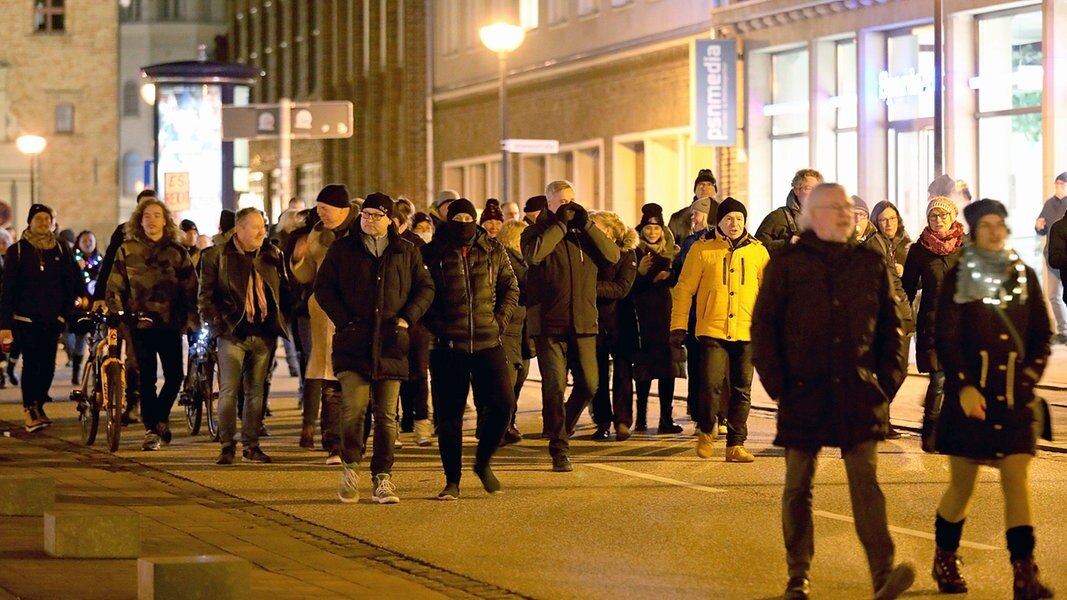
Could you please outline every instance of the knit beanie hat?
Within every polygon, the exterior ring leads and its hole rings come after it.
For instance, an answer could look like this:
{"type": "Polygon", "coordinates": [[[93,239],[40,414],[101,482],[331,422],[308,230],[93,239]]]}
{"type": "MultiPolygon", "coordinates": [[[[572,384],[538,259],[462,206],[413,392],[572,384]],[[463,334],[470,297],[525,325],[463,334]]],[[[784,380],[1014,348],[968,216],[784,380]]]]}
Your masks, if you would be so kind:
{"type": "Polygon", "coordinates": [[[490,220],[503,221],[504,219],[498,200],[494,198],[489,198],[486,202],[479,221],[480,224],[490,220]]]}
{"type": "Polygon", "coordinates": [[[434,201],[433,206],[438,207],[443,203],[455,200],[460,197],[455,190],[449,189],[444,189],[438,193],[434,201]]]}
{"type": "Polygon", "coordinates": [[[43,212],[48,213],[54,220],[55,216],[53,209],[43,204],[36,203],[32,204],[29,210],[27,220],[27,225],[31,222],[36,214],[43,212]]]}
{"type": "Polygon", "coordinates": [[[224,209],[220,212],[219,223],[219,230],[223,233],[230,231],[236,226],[236,212],[228,209],[224,209]]]}
{"type": "Polygon", "coordinates": [[[327,184],[319,193],[316,199],[316,203],[320,203],[340,208],[351,208],[350,197],[346,186],[342,184],[327,184]]]}
{"type": "Polygon", "coordinates": [[[447,212],[447,220],[451,221],[455,215],[462,213],[467,214],[473,219],[477,219],[477,212],[472,202],[465,198],[459,198],[449,204],[447,212]]]}
{"type": "Polygon", "coordinates": [[[943,196],[944,197],[949,197],[956,191],[956,182],[953,178],[946,174],[942,174],[933,180],[928,187],[928,195],[931,197],[943,196]]]}
{"type": "Polygon", "coordinates": [[[703,182],[708,182],[717,187],[717,181],[710,169],[700,169],[694,183],[693,191],[695,192],[698,185],[703,182]]]}
{"type": "Polygon", "coordinates": [[[666,227],[663,215],[663,210],[661,206],[654,203],[650,203],[641,207],[642,215],[641,220],[637,228],[638,232],[647,225],[658,225],[662,227],[666,227]]]}
{"type": "Polygon", "coordinates": [[[411,229],[414,230],[417,226],[423,222],[429,222],[432,226],[432,220],[428,214],[422,211],[414,213],[412,218],[411,225],[411,229]]]}
{"type": "Polygon", "coordinates": [[[195,230],[199,230],[198,229],[195,222],[189,219],[183,219],[180,223],[180,230],[183,232],[187,232],[195,230]]]}
{"type": "Polygon", "coordinates": [[[379,210],[385,214],[387,218],[392,218],[393,214],[394,202],[388,195],[379,192],[375,192],[367,196],[364,200],[362,206],[362,211],[369,208],[379,210]]]}
{"type": "Polygon", "coordinates": [[[996,200],[986,198],[971,203],[965,206],[963,210],[965,219],[972,237],[975,231],[978,221],[985,216],[993,214],[1005,219],[1008,217],[1006,208],[1002,203],[996,200]]]}
{"type": "Polygon", "coordinates": [[[694,200],[690,206],[691,210],[698,211],[702,212],[706,214],[710,213],[711,207],[711,198],[700,198],[695,200],[694,200]]]}
{"type": "Polygon", "coordinates": [[[728,197],[719,204],[718,211],[718,215],[720,220],[730,213],[733,212],[741,212],[747,224],[747,209],[744,204],[732,197],[728,197]]]}
{"type": "Polygon", "coordinates": [[[955,204],[946,196],[937,196],[930,199],[926,211],[926,215],[929,216],[930,212],[936,208],[946,211],[951,215],[951,219],[955,221],[958,215],[958,210],[955,204]]]}
{"type": "Polygon", "coordinates": [[[523,211],[525,213],[531,213],[543,210],[547,207],[547,197],[543,195],[537,195],[526,200],[523,211]]]}
{"type": "Polygon", "coordinates": [[[852,199],[854,203],[853,212],[857,214],[861,214],[866,215],[869,219],[870,211],[866,202],[859,196],[853,195],[852,199]]]}

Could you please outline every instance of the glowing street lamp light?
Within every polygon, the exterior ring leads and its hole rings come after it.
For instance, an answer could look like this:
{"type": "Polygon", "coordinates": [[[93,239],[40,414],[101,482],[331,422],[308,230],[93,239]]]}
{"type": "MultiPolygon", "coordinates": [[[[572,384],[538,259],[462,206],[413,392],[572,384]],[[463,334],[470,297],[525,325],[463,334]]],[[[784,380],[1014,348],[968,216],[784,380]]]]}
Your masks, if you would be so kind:
{"type": "Polygon", "coordinates": [[[30,158],[30,185],[31,203],[36,203],[36,157],[46,148],[46,142],[45,138],[35,135],[22,135],[16,139],[16,146],[19,151],[30,158]]]}
{"type": "Polygon", "coordinates": [[[482,27],[479,32],[481,40],[484,46],[498,55],[499,61],[499,94],[501,133],[501,191],[499,200],[502,206],[507,202],[508,191],[509,155],[505,143],[508,138],[507,131],[507,96],[506,87],[507,55],[519,47],[525,38],[525,30],[519,26],[501,22],[482,27]]]}

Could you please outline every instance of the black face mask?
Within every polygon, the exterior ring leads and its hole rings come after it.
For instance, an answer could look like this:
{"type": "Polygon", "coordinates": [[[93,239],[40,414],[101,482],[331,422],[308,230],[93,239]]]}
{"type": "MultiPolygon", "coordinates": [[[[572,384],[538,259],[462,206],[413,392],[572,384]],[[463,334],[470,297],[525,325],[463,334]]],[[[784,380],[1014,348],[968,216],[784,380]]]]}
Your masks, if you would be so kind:
{"type": "Polygon", "coordinates": [[[473,222],[450,221],[446,223],[447,233],[452,241],[461,245],[469,244],[474,238],[477,232],[477,224],[473,222]]]}

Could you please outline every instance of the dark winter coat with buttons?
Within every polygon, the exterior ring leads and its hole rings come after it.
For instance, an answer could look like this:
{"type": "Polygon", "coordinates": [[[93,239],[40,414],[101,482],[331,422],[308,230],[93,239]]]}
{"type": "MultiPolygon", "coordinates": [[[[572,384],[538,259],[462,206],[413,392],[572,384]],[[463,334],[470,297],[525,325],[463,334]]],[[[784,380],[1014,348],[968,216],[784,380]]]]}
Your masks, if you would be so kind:
{"type": "Polygon", "coordinates": [[[528,334],[526,320],[527,311],[526,307],[528,290],[527,283],[528,265],[519,252],[506,247],[505,250],[509,259],[518,287],[518,302],[514,310],[512,317],[507,326],[502,340],[506,358],[510,364],[520,364],[524,361],[536,356],[534,345],[528,334]]]}
{"type": "Polygon", "coordinates": [[[1046,368],[1050,350],[1051,328],[1044,297],[1035,272],[1029,267],[1015,273],[1005,284],[1007,290],[1027,288],[1026,302],[1020,302],[1018,296],[1001,308],[978,300],[961,304],[954,301],[960,265],[947,272],[939,299],[936,342],[938,355],[945,369],[945,395],[939,419],[936,446],[940,453],[977,459],[993,459],[1020,453],[1034,454],[1036,450],[1035,385],[1046,368]],[[986,419],[980,420],[965,416],[960,403],[960,390],[966,386],[975,386],[986,399],[986,419]],[[997,311],[1003,311],[1019,336],[1019,342],[997,311]]]}
{"type": "Polygon", "coordinates": [[[408,329],[397,325],[401,317],[410,325],[419,321],[431,304],[434,294],[434,285],[418,249],[411,243],[402,239],[391,224],[388,235],[389,241],[380,257],[374,256],[365,246],[362,234],[357,230],[330,245],[316,275],[314,292],[316,300],[337,328],[332,341],[332,360],[334,372],[353,371],[370,380],[409,378],[410,339],[408,329]]]}
{"type": "Polygon", "coordinates": [[[461,246],[449,239],[447,227],[438,228],[432,241],[423,248],[423,258],[433,280],[435,291],[434,300],[424,319],[424,324],[436,341],[435,347],[447,347],[461,352],[474,353],[501,345],[501,339],[513,316],[518,300],[518,287],[510,261],[502,245],[489,237],[485,230],[479,227],[470,245],[461,246]]]}
{"type": "Polygon", "coordinates": [[[852,244],[837,244],[820,241],[810,230],[801,234],[799,242],[783,249],[768,262],[755,306],[752,328],[753,362],[767,393],[778,402],[776,446],[813,450],[826,445],[847,449],[866,441],[883,439],[887,431],[889,399],[901,385],[905,374],[902,368],[901,321],[896,308],[884,262],[878,254],[852,244]]]}
{"type": "Polygon", "coordinates": [[[664,229],[667,251],[661,255],[642,241],[634,253],[638,266],[646,255],[652,255],[652,267],[645,275],[638,274],[634,282],[629,299],[633,312],[625,315],[620,309],[619,320],[624,339],[633,339],[633,372],[635,381],[648,381],[665,378],[686,377],[686,356],[683,348],[670,344],[670,329],[672,310],[672,293],[670,277],[655,281],[658,275],[671,272],[671,266],[678,249],[670,232],[664,229]]]}
{"type": "Polygon", "coordinates": [[[621,250],[590,221],[581,228],[571,228],[557,219],[553,211],[542,210],[536,222],[522,232],[520,243],[523,256],[529,263],[527,319],[528,332],[532,336],[596,335],[598,331],[598,313],[596,303],[597,274],[600,265],[618,262],[621,250]]]}
{"type": "Polygon", "coordinates": [[[936,314],[941,286],[947,272],[955,266],[959,259],[959,249],[945,257],[935,254],[917,241],[909,249],[901,281],[910,304],[921,287],[922,294],[916,320],[916,362],[919,372],[928,373],[942,370],[935,347],[935,324],[937,320],[936,314]]]}

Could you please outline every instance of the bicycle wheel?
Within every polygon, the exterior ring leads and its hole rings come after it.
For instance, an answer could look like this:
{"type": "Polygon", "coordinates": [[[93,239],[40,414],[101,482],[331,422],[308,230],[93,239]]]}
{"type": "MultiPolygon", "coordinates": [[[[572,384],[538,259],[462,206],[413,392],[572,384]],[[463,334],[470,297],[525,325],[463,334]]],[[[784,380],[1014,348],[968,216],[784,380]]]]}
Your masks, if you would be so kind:
{"type": "Polygon", "coordinates": [[[220,386],[220,376],[213,361],[208,361],[201,365],[201,399],[210,435],[214,441],[218,441],[219,435],[217,419],[218,393],[220,386]]]}
{"type": "MultiPolygon", "coordinates": [[[[71,400],[77,402],[77,408],[79,415],[79,420],[82,442],[87,445],[94,445],[99,425],[99,405],[94,401],[94,397],[88,396],[80,389],[75,389],[71,394],[71,400]]],[[[93,389],[92,393],[97,393],[93,389]]]]}
{"type": "Polygon", "coordinates": [[[201,427],[203,411],[203,403],[199,396],[198,390],[191,393],[182,392],[183,397],[182,402],[185,412],[185,419],[188,431],[190,435],[197,435],[201,427]]]}
{"type": "Polygon", "coordinates": [[[107,429],[109,448],[111,452],[117,451],[120,442],[124,399],[124,389],[125,385],[123,364],[119,362],[114,362],[106,365],[106,383],[105,390],[107,406],[107,429]]]}

